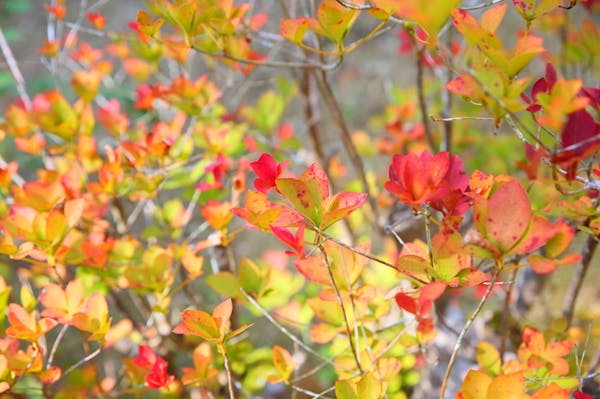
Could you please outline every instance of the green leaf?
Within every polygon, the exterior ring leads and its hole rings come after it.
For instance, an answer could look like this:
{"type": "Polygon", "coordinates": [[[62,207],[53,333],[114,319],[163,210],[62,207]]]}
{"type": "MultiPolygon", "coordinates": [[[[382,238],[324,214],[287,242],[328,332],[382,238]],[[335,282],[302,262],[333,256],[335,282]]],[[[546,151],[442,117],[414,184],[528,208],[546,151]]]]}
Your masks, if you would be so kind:
{"type": "Polygon", "coordinates": [[[237,278],[230,272],[221,272],[219,273],[210,275],[205,278],[206,283],[214,290],[220,294],[225,296],[240,299],[244,298],[240,291],[240,283],[237,278]]]}
{"type": "Polygon", "coordinates": [[[280,178],[276,180],[276,186],[278,190],[294,207],[297,211],[318,226],[320,226],[322,216],[320,198],[314,195],[307,184],[301,180],[293,178],[280,178]]]}
{"type": "Polygon", "coordinates": [[[267,285],[267,276],[269,269],[263,270],[259,268],[256,264],[247,258],[243,258],[238,265],[238,275],[239,283],[244,290],[253,294],[255,298],[260,298],[264,293],[265,286],[267,285]]]}
{"type": "Polygon", "coordinates": [[[323,0],[317,11],[317,19],[321,29],[315,29],[316,32],[325,36],[335,43],[339,43],[342,42],[358,15],[358,11],[341,6],[336,0],[323,0]]]}
{"type": "Polygon", "coordinates": [[[491,375],[494,376],[498,375],[500,373],[501,361],[499,353],[495,346],[487,342],[480,342],[477,347],[476,352],[476,359],[482,370],[491,375]]]}
{"type": "Polygon", "coordinates": [[[361,399],[356,392],[353,383],[349,381],[339,380],[335,382],[335,390],[336,398],[341,399],[361,399]]]}

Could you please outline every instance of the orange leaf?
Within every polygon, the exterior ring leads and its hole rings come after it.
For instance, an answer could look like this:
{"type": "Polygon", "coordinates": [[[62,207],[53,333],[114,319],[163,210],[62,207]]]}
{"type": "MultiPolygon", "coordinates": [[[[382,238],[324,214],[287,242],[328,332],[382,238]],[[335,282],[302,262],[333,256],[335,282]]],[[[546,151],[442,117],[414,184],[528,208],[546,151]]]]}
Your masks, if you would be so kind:
{"type": "Polygon", "coordinates": [[[457,398],[462,399],[487,399],[487,394],[488,388],[493,379],[484,372],[480,370],[469,370],[462,383],[461,390],[457,394],[457,398]]]}
{"type": "Polygon", "coordinates": [[[325,323],[314,323],[310,329],[310,336],[311,340],[315,343],[324,344],[329,342],[343,329],[340,327],[336,327],[332,325],[325,323]]]}
{"type": "Polygon", "coordinates": [[[292,42],[297,43],[301,43],[308,29],[310,18],[297,18],[295,19],[282,19],[280,23],[280,27],[281,35],[286,39],[292,42]]]}
{"type": "Polygon", "coordinates": [[[94,292],[86,300],[78,313],[74,314],[73,319],[73,325],[80,330],[91,333],[91,335],[87,340],[92,340],[103,341],[105,334],[109,331],[111,318],[109,316],[108,306],[105,298],[100,292],[94,292]]]}
{"type": "Polygon", "coordinates": [[[51,366],[51,367],[45,370],[41,373],[40,372],[39,377],[40,379],[43,384],[51,384],[55,382],[61,377],[62,371],[59,367],[55,366],[51,366]]]}
{"type": "Polygon", "coordinates": [[[279,375],[271,375],[267,378],[271,384],[283,381],[288,381],[294,370],[296,366],[292,359],[292,357],[288,351],[284,348],[278,345],[274,345],[272,352],[273,363],[279,375]]]}
{"type": "Polygon", "coordinates": [[[522,372],[512,373],[513,374],[500,375],[494,378],[489,385],[486,399],[529,399],[529,397],[526,393],[525,381],[522,372]]]}
{"type": "Polygon", "coordinates": [[[231,209],[231,205],[228,201],[223,202],[219,202],[215,200],[210,200],[205,206],[201,207],[201,213],[204,218],[208,224],[216,230],[220,231],[224,230],[232,219],[233,215],[230,211],[231,209]]]}
{"type": "Polygon", "coordinates": [[[16,338],[31,341],[35,341],[58,324],[56,321],[48,318],[43,318],[37,321],[36,316],[36,312],[29,313],[21,306],[12,302],[8,308],[8,320],[10,324],[6,331],[6,335],[16,338]]]}
{"type": "Polygon", "coordinates": [[[211,366],[212,360],[212,353],[210,345],[206,342],[203,342],[194,349],[193,356],[193,362],[194,366],[193,368],[187,367],[183,367],[184,374],[181,379],[184,385],[194,384],[198,384],[202,386],[206,385],[208,381],[214,378],[218,375],[218,370],[211,366]]]}
{"type": "Polygon", "coordinates": [[[550,385],[546,386],[539,390],[533,395],[532,399],[569,399],[569,390],[561,387],[553,381],[550,385]]]}
{"type": "Polygon", "coordinates": [[[222,336],[223,338],[229,329],[230,325],[230,320],[233,310],[233,303],[230,297],[224,301],[217,305],[212,312],[212,316],[216,323],[219,329],[221,338],[222,336]]]}
{"type": "Polygon", "coordinates": [[[67,286],[64,290],[59,286],[55,284],[47,284],[42,290],[39,296],[40,303],[47,308],[40,312],[42,316],[56,319],[59,323],[68,324],[72,322],[73,315],[77,312],[83,303],[83,283],[78,279],[69,282],[67,286]]]}
{"type": "Polygon", "coordinates": [[[199,336],[209,341],[217,341],[219,338],[219,327],[213,318],[206,312],[194,310],[186,310],[181,313],[182,318],[182,322],[173,329],[173,332],[179,334],[190,334],[199,336]]]}

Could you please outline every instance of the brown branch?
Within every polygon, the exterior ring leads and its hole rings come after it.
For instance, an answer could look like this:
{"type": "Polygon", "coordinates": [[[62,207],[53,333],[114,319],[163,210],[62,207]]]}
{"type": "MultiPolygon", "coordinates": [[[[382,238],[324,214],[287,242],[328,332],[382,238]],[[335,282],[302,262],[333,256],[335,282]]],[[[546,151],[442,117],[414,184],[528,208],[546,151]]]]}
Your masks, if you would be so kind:
{"type": "MultiPolygon", "coordinates": [[[[443,134],[439,149],[442,151],[452,152],[453,124],[450,120],[443,120],[443,134]]],[[[448,90],[442,88],[441,97],[442,106],[441,113],[442,118],[447,118],[451,116],[452,105],[454,96],[452,96],[448,90]]],[[[445,82],[450,82],[454,76],[452,69],[448,67],[446,70],[445,82]]],[[[450,46],[453,30],[451,30],[447,38],[448,47],[450,46]]]]}
{"type": "Polygon", "coordinates": [[[432,133],[427,111],[427,107],[424,90],[424,78],[423,55],[426,47],[421,47],[416,53],[415,57],[416,61],[417,75],[416,80],[418,100],[424,132],[428,145],[432,151],[436,151],[436,148],[432,133]]]}
{"type": "MultiPolygon", "coordinates": [[[[403,273],[397,269],[395,265],[382,259],[359,250],[352,246],[329,235],[321,230],[317,228],[316,230],[323,239],[332,241],[341,246],[360,256],[364,257],[378,263],[393,269],[401,273],[403,273]]],[[[427,284],[427,281],[423,280],[411,275],[406,274],[407,277],[423,285],[427,284]]],[[[324,241],[320,243],[321,245],[324,241]]]]}
{"type": "Polygon", "coordinates": [[[590,235],[587,239],[584,247],[582,251],[582,259],[575,271],[566,293],[565,300],[562,311],[562,314],[570,327],[573,317],[576,301],[579,294],[586,274],[590,266],[598,245],[598,237],[590,235]]]}
{"type": "Polygon", "coordinates": [[[503,363],[504,356],[506,351],[506,346],[509,333],[510,318],[510,304],[514,285],[517,275],[519,269],[514,269],[511,274],[510,283],[506,291],[503,306],[501,320],[501,327],[499,353],[501,363],[503,363]]]}
{"type": "Polygon", "coordinates": [[[317,121],[319,117],[318,112],[319,108],[317,103],[317,99],[312,91],[312,87],[314,83],[314,75],[305,70],[304,70],[302,74],[300,85],[300,89],[305,100],[305,116],[308,126],[309,137],[311,138],[313,149],[320,164],[326,169],[328,169],[328,163],[320,138],[322,135],[318,127],[317,121]]]}
{"type": "Polygon", "coordinates": [[[328,81],[325,71],[322,71],[316,80],[319,86],[320,92],[331,115],[334,121],[341,133],[341,140],[353,166],[354,169],[358,175],[362,185],[363,192],[368,194],[367,200],[371,208],[373,214],[373,218],[372,222],[378,232],[383,235],[383,230],[379,223],[379,210],[375,199],[371,192],[362,159],[359,154],[357,149],[352,140],[351,134],[337,100],[328,81]]]}

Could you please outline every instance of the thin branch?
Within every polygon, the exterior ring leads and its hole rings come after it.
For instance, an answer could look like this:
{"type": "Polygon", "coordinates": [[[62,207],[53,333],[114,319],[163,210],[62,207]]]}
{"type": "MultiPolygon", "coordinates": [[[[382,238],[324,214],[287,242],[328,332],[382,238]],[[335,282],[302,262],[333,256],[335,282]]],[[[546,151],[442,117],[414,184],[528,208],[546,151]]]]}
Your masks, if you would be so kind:
{"type": "Polygon", "coordinates": [[[274,318],[264,307],[242,288],[240,288],[240,291],[251,304],[258,310],[278,329],[291,340],[298,345],[304,350],[330,365],[335,366],[335,363],[330,359],[324,356],[318,352],[307,345],[274,318]]]}
{"type": "MultiPolygon", "coordinates": [[[[356,254],[393,269],[399,272],[395,265],[384,260],[374,256],[361,251],[348,244],[333,237],[327,234],[320,229],[316,229],[319,234],[326,240],[330,240],[343,247],[351,251],[356,254]]],[[[427,282],[411,275],[406,275],[415,281],[416,281],[422,284],[427,284],[427,282]]]]}
{"type": "Polygon", "coordinates": [[[496,271],[493,276],[483,296],[471,316],[464,325],[457,339],[450,357],[442,382],[440,390],[439,399],[444,399],[446,390],[450,375],[457,357],[458,352],[462,344],[466,334],[481,311],[492,291],[500,271],[496,271]]]}
{"type": "Polygon", "coordinates": [[[376,365],[377,361],[381,358],[390,350],[394,347],[397,343],[412,326],[410,324],[406,326],[391,340],[386,346],[371,362],[365,369],[365,372],[369,370],[372,367],[376,365]]]}
{"type": "Polygon", "coordinates": [[[477,10],[490,7],[505,2],[505,0],[490,0],[484,3],[472,6],[466,7],[461,7],[462,10],[470,11],[473,10],[477,10]]]}
{"type": "Polygon", "coordinates": [[[448,122],[452,121],[473,120],[484,120],[493,121],[494,119],[495,118],[489,117],[478,117],[468,116],[446,117],[445,116],[437,117],[431,116],[431,120],[437,122],[448,122]]]}
{"type": "Polygon", "coordinates": [[[434,141],[429,122],[429,118],[427,110],[427,107],[424,90],[424,76],[423,55],[426,47],[421,47],[415,54],[417,73],[416,81],[418,100],[419,107],[421,115],[421,121],[423,125],[425,137],[426,137],[428,145],[432,151],[436,151],[435,141],[434,141]]]}
{"type": "Polygon", "coordinates": [[[325,249],[321,242],[318,246],[324,258],[328,273],[329,278],[335,292],[338,303],[341,309],[342,314],[344,321],[346,332],[350,345],[353,356],[355,360],[356,365],[362,375],[364,371],[362,367],[356,347],[357,343],[354,342],[350,328],[348,317],[342,296],[332,271],[330,263],[325,249]]]}
{"type": "Polygon", "coordinates": [[[234,388],[233,381],[232,371],[231,371],[229,359],[226,352],[224,347],[221,345],[220,351],[223,357],[224,361],[224,365],[226,372],[228,389],[229,395],[229,399],[235,399],[235,392],[234,388]]]}
{"type": "Polygon", "coordinates": [[[510,277],[511,284],[508,285],[508,289],[506,291],[503,305],[502,316],[501,328],[499,352],[500,356],[500,362],[503,363],[506,350],[506,346],[508,338],[509,332],[509,328],[510,304],[514,285],[517,275],[519,269],[514,269],[511,274],[511,279],[510,277]]]}
{"type": "Polygon", "coordinates": [[[58,334],[55,339],[49,354],[46,368],[50,368],[52,365],[56,351],[57,351],[59,343],[61,342],[65,334],[69,327],[69,325],[68,324],[64,324],[61,328],[58,334]]]}
{"type": "MultiPolygon", "coordinates": [[[[452,152],[452,146],[454,125],[449,121],[443,121],[443,131],[444,133],[440,142],[440,151],[446,151],[450,153],[452,152]]],[[[451,113],[454,96],[447,90],[443,89],[441,93],[441,104],[442,102],[441,114],[443,118],[449,117],[451,113]]],[[[454,76],[452,68],[446,67],[444,72],[443,81],[446,82],[450,82],[454,76]]],[[[449,46],[451,45],[454,30],[450,30],[446,40],[449,46]]]]}
{"type": "MultiPolygon", "coordinates": [[[[328,177],[334,192],[340,191],[336,179],[331,178],[330,173],[330,163],[324,151],[322,140],[325,137],[319,126],[318,122],[320,118],[318,99],[317,93],[314,91],[315,79],[315,75],[303,70],[300,83],[300,89],[305,100],[305,117],[308,122],[308,130],[314,151],[319,164],[323,166],[328,177]]],[[[345,227],[352,240],[356,240],[356,235],[352,227],[347,218],[343,218],[344,227],[345,227]]]]}
{"type": "Polygon", "coordinates": [[[196,47],[191,46],[192,49],[202,54],[213,57],[226,59],[245,64],[268,67],[281,68],[292,68],[315,69],[327,71],[335,69],[341,61],[341,58],[337,58],[332,63],[326,64],[318,64],[298,62],[278,61],[273,60],[267,61],[244,59],[225,53],[212,53],[196,47]]]}
{"type": "Polygon", "coordinates": [[[568,287],[562,311],[562,315],[567,321],[568,325],[571,325],[573,317],[576,301],[579,294],[586,274],[591,264],[598,245],[598,238],[590,235],[587,239],[584,247],[582,251],[583,258],[574,272],[574,275],[568,287]]]}
{"type": "Polygon", "coordinates": [[[326,76],[323,70],[317,80],[321,94],[330,113],[341,134],[341,140],[348,155],[355,171],[358,175],[362,185],[363,192],[368,194],[367,200],[373,213],[374,221],[374,225],[382,234],[382,230],[379,224],[379,210],[375,198],[371,193],[365,170],[363,161],[359,154],[357,149],[352,140],[351,134],[341,110],[326,76]]]}
{"type": "Polygon", "coordinates": [[[63,372],[60,377],[59,380],[55,381],[55,383],[59,381],[67,375],[89,361],[93,359],[101,353],[102,347],[99,347],[94,351],[83,358],[63,372]]]}
{"type": "Polygon", "coordinates": [[[303,393],[308,396],[313,398],[314,399],[322,398],[327,399],[333,399],[323,395],[334,390],[335,388],[334,386],[329,388],[321,393],[317,393],[303,388],[292,385],[290,385],[291,389],[298,392],[303,393]]]}
{"type": "Polygon", "coordinates": [[[5,37],[2,27],[0,25],[0,48],[8,66],[10,72],[16,84],[17,91],[27,110],[31,109],[31,100],[27,92],[26,87],[25,80],[17,63],[13,53],[5,37]]]}
{"type": "MultiPolygon", "coordinates": [[[[339,4],[346,8],[355,10],[364,11],[369,11],[377,7],[369,3],[365,4],[358,4],[352,3],[346,0],[336,0],[338,4],[339,4]]],[[[398,18],[393,15],[389,15],[387,21],[399,24],[407,25],[408,24],[413,26],[418,25],[414,21],[410,21],[405,19],[398,18]]]]}

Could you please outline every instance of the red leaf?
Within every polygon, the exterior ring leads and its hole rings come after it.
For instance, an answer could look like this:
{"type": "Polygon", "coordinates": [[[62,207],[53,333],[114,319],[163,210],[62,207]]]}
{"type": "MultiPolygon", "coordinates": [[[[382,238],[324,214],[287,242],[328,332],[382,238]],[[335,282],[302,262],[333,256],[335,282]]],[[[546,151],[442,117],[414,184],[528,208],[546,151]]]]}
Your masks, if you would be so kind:
{"type": "Polygon", "coordinates": [[[140,345],[139,348],[138,356],[133,359],[133,363],[142,368],[151,370],[158,358],[156,354],[149,346],[145,345],[140,345]]]}
{"type": "Polygon", "coordinates": [[[567,178],[573,180],[575,176],[579,162],[588,157],[600,149],[600,123],[596,122],[592,116],[588,111],[581,109],[569,114],[561,135],[561,148],[551,158],[553,163],[557,163],[566,164],[567,172],[567,178]]]}
{"type": "Polygon", "coordinates": [[[592,396],[585,393],[581,391],[578,390],[574,392],[574,399],[594,399],[592,396]]]}
{"type": "Polygon", "coordinates": [[[270,226],[271,230],[275,236],[277,238],[282,242],[292,248],[295,251],[286,251],[287,255],[297,256],[300,258],[304,258],[304,226],[300,225],[296,231],[296,234],[293,234],[287,229],[274,226],[270,226]]]}
{"type": "Polygon", "coordinates": [[[412,314],[416,315],[417,313],[418,306],[417,305],[417,301],[413,298],[403,293],[397,293],[395,296],[395,300],[398,306],[404,310],[412,314]]]}
{"type": "Polygon", "coordinates": [[[257,190],[263,193],[267,192],[271,189],[276,187],[276,179],[281,176],[288,162],[286,161],[279,163],[270,155],[265,153],[256,161],[250,163],[250,166],[258,177],[254,180],[254,185],[257,190]]]}
{"type": "Polygon", "coordinates": [[[168,364],[163,358],[158,357],[151,370],[149,374],[146,375],[145,380],[148,386],[152,388],[157,388],[166,387],[170,382],[174,380],[174,376],[169,376],[167,372],[167,368],[168,364]]]}
{"type": "Polygon", "coordinates": [[[98,13],[87,12],[86,16],[89,22],[95,26],[97,30],[103,30],[106,23],[106,19],[105,18],[102,14],[98,13]]]}
{"type": "Polygon", "coordinates": [[[448,152],[443,152],[433,155],[428,151],[424,151],[418,156],[414,154],[402,155],[394,155],[392,162],[389,168],[389,179],[385,184],[385,188],[391,193],[398,196],[402,202],[415,206],[439,199],[448,192],[448,188],[443,186],[442,182],[446,176],[450,165],[450,158],[448,152]]]}
{"type": "Polygon", "coordinates": [[[534,216],[530,221],[528,228],[521,240],[511,251],[511,253],[523,253],[521,254],[529,253],[539,248],[545,244],[554,236],[558,233],[558,228],[550,223],[548,220],[541,216],[534,216]]]}
{"type": "Polygon", "coordinates": [[[448,285],[443,282],[431,282],[421,287],[420,289],[419,302],[429,301],[433,301],[440,297],[446,289],[448,285]]]}
{"type": "Polygon", "coordinates": [[[542,147],[537,148],[537,149],[530,144],[525,142],[525,149],[526,161],[516,161],[517,166],[525,172],[529,180],[536,180],[539,166],[543,157],[547,155],[545,149],[542,147]]]}

